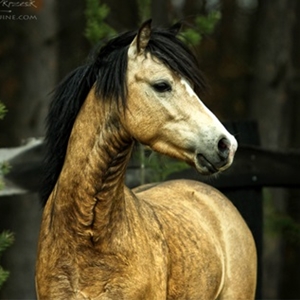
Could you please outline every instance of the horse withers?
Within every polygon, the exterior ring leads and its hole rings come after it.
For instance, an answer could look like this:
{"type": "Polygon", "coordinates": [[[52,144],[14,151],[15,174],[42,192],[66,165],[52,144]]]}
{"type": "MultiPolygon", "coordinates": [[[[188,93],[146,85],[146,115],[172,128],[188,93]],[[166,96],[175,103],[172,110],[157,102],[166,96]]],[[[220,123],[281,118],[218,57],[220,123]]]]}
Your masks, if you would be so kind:
{"type": "Polygon", "coordinates": [[[193,166],[202,174],[215,174],[231,166],[237,146],[236,140],[198,98],[204,85],[195,56],[177,36],[178,26],[167,29],[151,29],[151,22],[147,21],[137,32],[132,31],[119,35],[97,51],[89,62],[69,75],[57,89],[49,111],[46,139],[48,153],[45,162],[46,171],[42,195],[45,204],[40,232],[36,270],[36,288],[39,299],[159,300],[166,299],[190,300],[235,299],[254,299],[256,283],[256,251],[252,236],[246,224],[236,209],[226,197],[213,188],[200,182],[181,180],[165,182],[130,190],[124,184],[126,168],[135,142],[138,141],[156,151],[184,161],[193,166]]]}

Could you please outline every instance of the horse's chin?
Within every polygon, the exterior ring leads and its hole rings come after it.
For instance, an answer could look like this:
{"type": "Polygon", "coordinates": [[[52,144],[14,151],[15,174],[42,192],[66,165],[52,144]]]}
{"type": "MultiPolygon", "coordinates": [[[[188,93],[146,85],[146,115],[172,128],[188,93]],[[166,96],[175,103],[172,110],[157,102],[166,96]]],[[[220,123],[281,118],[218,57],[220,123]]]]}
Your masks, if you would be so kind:
{"type": "Polygon", "coordinates": [[[213,171],[204,166],[200,166],[197,164],[195,164],[195,167],[197,171],[198,172],[202,175],[207,176],[211,176],[216,175],[220,173],[220,171],[213,171]]]}
{"type": "Polygon", "coordinates": [[[221,170],[219,169],[210,161],[203,155],[201,154],[197,154],[195,157],[194,161],[194,165],[197,171],[201,174],[206,176],[217,175],[221,170]]]}

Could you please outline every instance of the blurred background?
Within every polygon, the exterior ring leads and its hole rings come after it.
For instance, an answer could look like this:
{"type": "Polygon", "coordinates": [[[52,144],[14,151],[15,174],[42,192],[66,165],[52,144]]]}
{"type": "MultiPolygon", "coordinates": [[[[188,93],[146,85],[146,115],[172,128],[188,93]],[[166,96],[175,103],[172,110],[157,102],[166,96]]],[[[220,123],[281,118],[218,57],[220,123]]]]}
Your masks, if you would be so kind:
{"type": "MultiPolygon", "coordinates": [[[[185,33],[198,57],[201,68],[209,84],[209,91],[201,98],[211,110],[223,121],[253,120],[257,122],[261,147],[282,151],[300,148],[300,1],[294,0],[104,0],[99,1],[77,0],[34,0],[21,7],[0,0],[0,100],[5,106],[7,111],[0,123],[0,148],[20,147],[27,139],[44,137],[44,123],[50,98],[49,94],[66,74],[84,62],[95,42],[91,22],[96,17],[101,21],[103,32],[97,33],[105,37],[130,29],[137,29],[142,22],[151,17],[156,26],[169,26],[181,18],[187,22],[185,33]]],[[[296,188],[290,189],[277,187],[263,189],[264,229],[262,266],[263,270],[262,299],[300,299],[300,191],[296,188]]],[[[35,299],[34,280],[34,270],[37,240],[42,210],[37,194],[32,192],[21,195],[0,197],[0,233],[6,230],[13,232],[15,237],[13,245],[4,251],[0,258],[0,265],[11,273],[0,291],[0,299],[35,299]]]]}

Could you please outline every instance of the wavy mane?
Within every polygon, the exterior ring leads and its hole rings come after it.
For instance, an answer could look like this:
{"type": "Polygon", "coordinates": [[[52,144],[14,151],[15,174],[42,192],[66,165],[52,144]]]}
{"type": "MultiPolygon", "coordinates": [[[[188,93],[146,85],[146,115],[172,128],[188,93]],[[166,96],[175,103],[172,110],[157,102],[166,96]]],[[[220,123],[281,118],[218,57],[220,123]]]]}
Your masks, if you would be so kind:
{"type": "MultiPolygon", "coordinates": [[[[74,122],[91,88],[95,83],[96,89],[96,95],[100,101],[107,101],[107,99],[114,99],[111,101],[117,101],[120,108],[126,107],[127,90],[126,83],[127,59],[127,50],[137,33],[137,31],[130,31],[119,35],[102,47],[97,49],[85,65],[79,67],[69,74],[58,86],[54,94],[53,99],[50,105],[47,120],[45,141],[46,145],[46,152],[44,162],[44,172],[42,182],[41,196],[43,204],[45,204],[56,183],[63,166],[68,142],[74,122]]],[[[197,59],[183,42],[175,36],[172,30],[162,29],[152,29],[150,41],[147,46],[146,51],[160,60],[173,70],[187,79],[194,84],[195,93],[199,94],[204,89],[204,81],[198,66],[197,59]]]]}

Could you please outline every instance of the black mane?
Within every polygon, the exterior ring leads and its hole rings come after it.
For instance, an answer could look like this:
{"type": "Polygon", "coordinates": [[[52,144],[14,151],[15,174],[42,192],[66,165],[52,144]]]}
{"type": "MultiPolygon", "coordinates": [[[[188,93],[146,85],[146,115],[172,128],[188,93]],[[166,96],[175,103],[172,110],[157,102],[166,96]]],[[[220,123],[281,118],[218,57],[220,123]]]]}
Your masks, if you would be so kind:
{"type": "MultiPolygon", "coordinates": [[[[121,108],[126,105],[126,92],[127,49],[137,33],[136,31],[130,31],[120,35],[109,41],[106,45],[95,51],[91,58],[86,64],[78,68],[68,75],[57,88],[50,106],[47,121],[46,135],[45,140],[47,152],[45,156],[44,166],[45,171],[43,176],[41,194],[44,205],[54,187],[62,168],[64,161],[68,142],[75,119],[92,86],[96,84],[96,96],[103,101],[110,99],[115,99],[121,108]]],[[[204,82],[200,72],[196,58],[184,43],[173,34],[172,30],[160,29],[152,29],[150,41],[147,46],[146,51],[159,59],[173,70],[187,79],[194,84],[195,93],[199,94],[204,87],[204,82]]]]}

